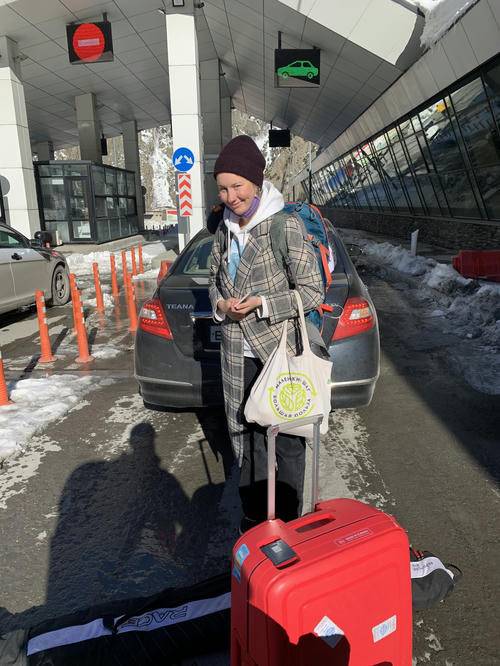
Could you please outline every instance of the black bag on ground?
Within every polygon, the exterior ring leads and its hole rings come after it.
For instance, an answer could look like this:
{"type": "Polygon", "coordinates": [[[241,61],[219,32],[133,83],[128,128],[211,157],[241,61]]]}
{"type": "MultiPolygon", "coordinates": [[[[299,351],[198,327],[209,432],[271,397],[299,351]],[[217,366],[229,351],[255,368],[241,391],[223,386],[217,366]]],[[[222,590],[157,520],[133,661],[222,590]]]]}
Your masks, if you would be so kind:
{"type": "Polygon", "coordinates": [[[412,604],[413,610],[423,610],[433,606],[451,594],[456,583],[462,577],[462,573],[458,567],[449,563],[444,564],[437,556],[430,552],[410,548],[410,562],[412,597],[412,604]]]}
{"type": "Polygon", "coordinates": [[[230,640],[230,574],[226,573],[185,588],[168,588],[153,597],[115,602],[44,622],[25,631],[12,632],[0,638],[0,664],[15,666],[107,666],[145,666],[172,665],[185,658],[228,648],[230,640]]]}

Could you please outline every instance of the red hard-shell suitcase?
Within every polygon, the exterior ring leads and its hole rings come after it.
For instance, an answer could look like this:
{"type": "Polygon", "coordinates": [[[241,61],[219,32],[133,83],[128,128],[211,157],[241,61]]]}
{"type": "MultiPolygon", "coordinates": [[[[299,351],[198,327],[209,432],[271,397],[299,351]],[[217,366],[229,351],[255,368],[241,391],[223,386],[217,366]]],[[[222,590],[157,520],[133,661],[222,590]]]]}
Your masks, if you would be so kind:
{"type": "MultiPolygon", "coordinates": [[[[310,417],[309,422],[316,420],[313,450],[313,512],[288,523],[271,519],[246,532],[235,545],[233,552],[231,600],[231,666],[412,666],[412,623],[409,545],[406,534],[391,516],[356,500],[338,499],[317,503],[319,432],[318,417],[310,417]]],[[[269,469],[274,470],[275,438],[280,426],[268,428],[269,469]]],[[[269,474],[269,515],[274,519],[274,474],[269,474]]]]}

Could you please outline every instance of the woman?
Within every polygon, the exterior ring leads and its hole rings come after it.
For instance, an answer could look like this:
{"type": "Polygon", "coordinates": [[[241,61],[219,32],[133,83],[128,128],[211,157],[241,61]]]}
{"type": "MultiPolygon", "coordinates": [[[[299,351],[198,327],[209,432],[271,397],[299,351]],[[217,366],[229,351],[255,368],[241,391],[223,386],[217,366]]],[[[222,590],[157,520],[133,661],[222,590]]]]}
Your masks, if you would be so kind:
{"type": "MultiPolygon", "coordinates": [[[[240,533],[267,519],[267,456],[265,428],[244,420],[244,406],[248,395],[265,362],[279,341],[283,321],[288,319],[288,352],[293,355],[300,353],[300,333],[298,327],[296,298],[292,294],[284,267],[277,264],[271,245],[269,231],[274,214],[282,210],[284,203],[283,197],[272,183],[263,180],[265,159],[252,139],[244,135],[233,138],[223,149],[215,162],[214,172],[221,200],[225,207],[222,219],[215,234],[211,258],[210,296],[215,320],[221,322],[221,363],[226,415],[234,453],[240,466],[240,480],[239,489],[244,515],[240,528],[240,533]],[[258,292],[241,302],[242,298],[251,292],[258,292]]],[[[277,471],[276,516],[287,522],[301,515],[305,462],[305,439],[297,436],[279,434],[276,441],[277,471]]],[[[285,222],[288,254],[306,313],[322,303],[323,285],[314,251],[298,216],[290,215],[285,222]]]]}

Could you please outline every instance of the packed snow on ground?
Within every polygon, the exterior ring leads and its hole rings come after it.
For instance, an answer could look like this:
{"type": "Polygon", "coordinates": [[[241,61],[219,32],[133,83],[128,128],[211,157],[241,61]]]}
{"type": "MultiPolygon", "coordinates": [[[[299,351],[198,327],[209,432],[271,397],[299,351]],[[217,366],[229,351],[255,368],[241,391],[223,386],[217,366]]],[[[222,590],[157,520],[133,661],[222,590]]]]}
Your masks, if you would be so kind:
{"type": "Polygon", "coordinates": [[[425,17],[425,23],[422,35],[420,41],[422,46],[426,47],[430,47],[439,40],[442,35],[457,21],[464,12],[477,2],[477,0],[413,0],[413,4],[417,6],[421,10],[425,17]]]}
{"type": "MultiPolygon", "coordinates": [[[[115,264],[117,272],[121,274],[122,268],[122,259],[121,250],[112,251],[102,251],[86,253],[76,253],[65,255],[70,271],[78,277],[85,276],[93,273],[93,264],[98,262],[99,275],[106,275],[111,273],[111,263],[110,256],[112,253],[115,257],[115,264]]],[[[142,245],[143,267],[145,271],[150,269],[153,258],[157,256],[165,253],[165,247],[161,241],[154,242],[142,245]]],[[[130,273],[132,269],[132,249],[128,248],[125,253],[128,270],[130,273]]],[[[138,247],[134,247],[134,251],[137,271],[139,268],[139,254],[138,247]]]]}
{"type": "MultiPolygon", "coordinates": [[[[408,249],[386,242],[378,242],[365,238],[361,230],[339,229],[344,241],[359,244],[363,252],[362,260],[383,271],[388,268],[396,270],[402,277],[406,277],[410,291],[421,305],[426,324],[443,333],[450,333],[457,338],[457,345],[450,349],[450,362],[457,373],[461,375],[477,390],[491,394],[500,394],[500,283],[464,278],[448,264],[441,263],[432,258],[412,254],[408,249]]],[[[387,275],[390,282],[392,276],[387,275]]]]}
{"type": "Polygon", "coordinates": [[[55,374],[44,378],[31,378],[8,382],[7,389],[12,404],[1,406],[0,411],[0,464],[8,457],[22,452],[29,439],[38,431],[43,430],[48,423],[61,417],[69,410],[76,405],[87,392],[111,384],[112,380],[108,378],[100,379],[92,376],[62,375],[55,374]]]}
{"type": "MultiPolygon", "coordinates": [[[[7,391],[12,404],[0,407],[0,463],[10,456],[22,453],[27,443],[33,434],[44,429],[49,423],[61,417],[81,401],[82,396],[91,390],[95,390],[112,382],[112,379],[99,379],[93,376],[61,375],[53,374],[43,378],[30,378],[7,383],[7,391]]],[[[76,275],[78,285],[82,292],[84,306],[96,307],[95,289],[93,275],[93,263],[98,263],[104,305],[107,310],[115,306],[111,293],[110,251],[97,252],[67,254],[66,258],[71,272],[76,275]]],[[[158,268],[151,268],[151,263],[154,257],[165,253],[163,242],[159,241],[142,245],[144,273],[134,276],[133,280],[157,280],[158,268]]],[[[115,358],[125,348],[112,339],[101,344],[92,344],[91,354],[94,358],[105,359],[115,358]]],[[[122,267],[121,250],[116,250],[114,253],[120,288],[122,267]]],[[[131,248],[126,251],[128,270],[132,267],[131,248]]],[[[138,270],[138,251],[136,246],[135,251],[136,265],[138,270]]],[[[30,356],[21,365],[26,366],[32,360],[30,356]]],[[[57,353],[59,357],[65,356],[62,347],[57,353]]],[[[74,344],[71,353],[78,354],[74,344]]]]}

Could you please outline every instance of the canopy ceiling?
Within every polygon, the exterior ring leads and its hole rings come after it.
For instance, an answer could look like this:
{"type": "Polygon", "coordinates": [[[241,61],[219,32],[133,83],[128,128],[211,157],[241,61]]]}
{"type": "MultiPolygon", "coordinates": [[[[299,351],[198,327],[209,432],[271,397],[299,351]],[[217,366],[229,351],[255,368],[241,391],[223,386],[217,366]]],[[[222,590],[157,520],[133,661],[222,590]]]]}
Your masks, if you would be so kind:
{"type": "MultiPolygon", "coordinates": [[[[411,2],[404,0],[206,0],[195,10],[200,61],[219,57],[225,83],[234,107],[280,127],[289,127],[292,132],[325,147],[347,128],[422,53],[418,42],[424,21],[411,2]],[[275,88],[274,51],[280,31],[282,48],[321,48],[321,85],[317,88],[275,88]]],[[[139,130],[169,123],[170,104],[164,12],[173,13],[171,0],[39,0],[0,0],[0,32],[17,42],[24,84],[31,142],[52,141],[55,149],[79,144],[74,97],[89,92],[95,93],[102,132],[108,137],[120,135],[123,120],[136,120],[139,130]],[[67,54],[66,23],[102,20],[103,12],[112,24],[114,62],[70,65],[67,54]]]]}

